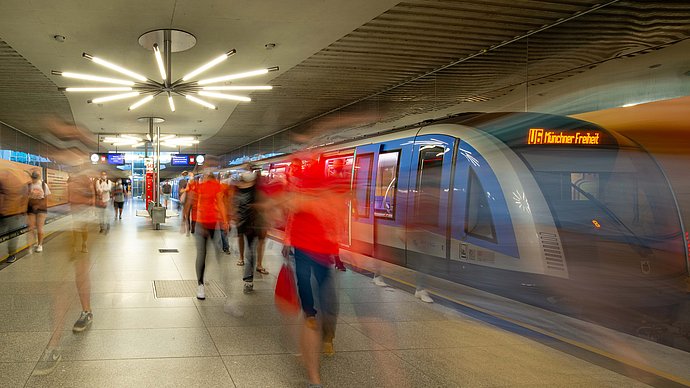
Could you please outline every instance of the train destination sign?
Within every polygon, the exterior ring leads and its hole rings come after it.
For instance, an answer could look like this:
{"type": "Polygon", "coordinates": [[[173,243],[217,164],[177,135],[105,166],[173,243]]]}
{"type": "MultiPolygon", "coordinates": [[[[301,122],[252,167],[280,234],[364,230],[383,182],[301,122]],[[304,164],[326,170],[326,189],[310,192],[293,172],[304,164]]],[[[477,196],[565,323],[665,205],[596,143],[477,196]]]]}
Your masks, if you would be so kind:
{"type": "Polygon", "coordinates": [[[125,157],[124,153],[95,153],[91,155],[90,159],[93,164],[102,164],[121,165],[125,165],[125,157]]]}
{"type": "Polygon", "coordinates": [[[556,131],[540,128],[530,128],[528,135],[527,144],[537,145],[538,144],[562,144],[583,145],[587,146],[592,145],[601,145],[601,133],[597,131],[587,130],[577,130],[573,132],[556,131]]]}

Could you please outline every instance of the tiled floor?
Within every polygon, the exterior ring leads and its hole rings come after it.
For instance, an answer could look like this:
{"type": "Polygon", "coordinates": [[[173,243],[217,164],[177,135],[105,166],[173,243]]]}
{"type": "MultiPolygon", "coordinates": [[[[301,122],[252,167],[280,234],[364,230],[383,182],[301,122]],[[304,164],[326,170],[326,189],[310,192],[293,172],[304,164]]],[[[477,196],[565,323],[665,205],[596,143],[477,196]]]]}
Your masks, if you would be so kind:
{"type": "MultiPolygon", "coordinates": [[[[241,318],[223,312],[224,299],[154,298],[152,280],[195,279],[195,247],[193,238],[180,234],[176,218],[156,232],[128,206],[125,219],[113,223],[110,235],[98,235],[96,226],[91,232],[88,257],[94,322],[84,333],[74,334],[70,329],[80,310],[74,282],[74,262],[70,260],[70,233],[63,233],[46,243],[44,252],[24,257],[0,272],[0,386],[131,387],[213,387],[304,387],[307,383],[297,355],[295,336],[300,327],[298,321],[283,318],[274,307],[272,290],[281,261],[278,243],[268,242],[266,260],[270,275],[257,278],[254,295],[242,294],[241,267],[235,266],[236,256],[223,255],[208,262],[209,279],[222,280],[221,268],[225,269],[231,301],[245,312],[241,318]],[[53,333],[61,333],[58,349],[63,357],[57,368],[46,377],[32,374],[53,333]],[[160,254],[158,248],[177,248],[181,252],[160,254]]],[[[322,371],[325,387],[562,387],[642,387],[646,385],[533,341],[463,315],[442,306],[425,304],[404,291],[375,286],[363,275],[350,271],[337,274],[341,309],[335,342],[336,356],[323,358],[322,371]]]]}

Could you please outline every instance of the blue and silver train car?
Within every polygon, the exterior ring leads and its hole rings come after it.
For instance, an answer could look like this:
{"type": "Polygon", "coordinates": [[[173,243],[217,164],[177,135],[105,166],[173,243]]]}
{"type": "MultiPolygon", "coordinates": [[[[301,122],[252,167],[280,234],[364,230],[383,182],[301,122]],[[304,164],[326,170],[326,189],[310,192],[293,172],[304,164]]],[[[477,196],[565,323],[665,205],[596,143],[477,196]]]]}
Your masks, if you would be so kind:
{"type": "MultiPolygon", "coordinates": [[[[678,207],[668,181],[656,162],[642,147],[625,137],[585,121],[560,116],[532,113],[497,113],[493,114],[465,114],[421,124],[367,138],[330,146],[320,154],[328,167],[338,158],[351,171],[352,199],[348,231],[340,239],[347,249],[429,274],[538,305],[566,306],[570,312],[574,307],[593,315],[602,315],[612,308],[649,312],[673,307],[687,300],[688,252],[678,207]]],[[[285,164],[274,163],[268,175],[285,164]]]]}

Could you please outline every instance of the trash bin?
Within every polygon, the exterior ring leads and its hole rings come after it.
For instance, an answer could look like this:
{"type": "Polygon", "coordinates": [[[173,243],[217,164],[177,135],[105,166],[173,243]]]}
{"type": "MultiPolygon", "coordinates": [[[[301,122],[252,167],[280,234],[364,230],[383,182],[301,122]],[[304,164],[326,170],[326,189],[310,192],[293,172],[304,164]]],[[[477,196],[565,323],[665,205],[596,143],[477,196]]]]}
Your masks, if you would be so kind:
{"type": "Polygon", "coordinates": [[[160,224],[165,223],[166,217],[166,208],[161,206],[155,206],[150,208],[151,218],[156,230],[158,230],[160,225],[160,224]]]}

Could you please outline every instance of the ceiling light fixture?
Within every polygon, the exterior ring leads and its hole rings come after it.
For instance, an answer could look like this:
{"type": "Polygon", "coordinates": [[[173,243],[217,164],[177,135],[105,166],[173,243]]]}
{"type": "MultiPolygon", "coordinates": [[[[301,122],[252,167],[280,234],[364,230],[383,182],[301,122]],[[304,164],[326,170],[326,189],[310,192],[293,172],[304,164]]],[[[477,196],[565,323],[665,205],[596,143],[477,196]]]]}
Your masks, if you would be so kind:
{"type": "Polygon", "coordinates": [[[148,32],[139,37],[139,43],[146,48],[153,51],[162,82],[156,81],[118,65],[87,53],[82,53],[84,58],[107,68],[134,79],[135,81],[68,72],[52,71],[51,74],[70,78],[126,86],[124,87],[61,87],[57,90],[69,92],[130,92],[96,98],[86,101],[90,103],[100,103],[143,95],[144,97],[129,106],[129,110],[134,110],[152,100],[157,96],[164,93],[168,98],[168,102],[171,112],[176,110],[172,95],[177,94],[184,97],[188,100],[210,109],[217,109],[216,106],[191,94],[237,101],[248,102],[252,101],[249,97],[218,93],[213,93],[208,91],[251,90],[271,90],[272,86],[244,86],[210,85],[266,74],[270,72],[279,70],[278,66],[195,81],[191,80],[202,73],[220,64],[237,53],[235,49],[230,50],[193,70],[174,82],[172,78],[172,53],[186,50],[196,45],[196,37],[184,31],[169,29],[162,29],[148,32]]]}

